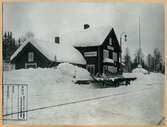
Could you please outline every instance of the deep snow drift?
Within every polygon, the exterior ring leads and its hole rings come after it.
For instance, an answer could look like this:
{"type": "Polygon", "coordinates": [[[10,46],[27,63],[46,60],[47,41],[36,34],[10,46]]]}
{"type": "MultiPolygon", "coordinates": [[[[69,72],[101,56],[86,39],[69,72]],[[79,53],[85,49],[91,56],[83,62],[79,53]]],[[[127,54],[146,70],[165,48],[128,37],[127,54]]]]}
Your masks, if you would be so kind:
{"type": "Polygon", "coordinates": [[[137,79],[128,86],[122,86],[115,88],[97,88],[96,84],[82,85],[74,84],[75,79],[89,79],[90,77],[89,72],[86,70],[72,65],[67,63],[63,63],[56,68],[49,68],[41,69],[43,68],[33,69],[25,69],[17,70],[9,72],[4,72],[4,83],[24,83],[28,84],[29,93],[28,94],[28,110],[39,108],[47,106],[53,106],[52,108],[47,108],[40,110],[36,110],[28,112],[28,121],[6,121],[6,123],[29,124],[156,124],[162,119],[163,115],[164,79],[164,75],[159,73],[151,73],[146,75],[142,73],[128,73],[122,74],[126,77],[137,77],[137,79]],[[72,102],[76,102],[81,100],[81,102],[72,104],[68,104],[63,106],[55,107],[54,105],[62,104],[72,102]]]}
{"type": "Polygon", "coordinates": [[[139,63],[138,67],[133,70],[132,73],[137,73],[148,74],[148,71],[146,69],[142,68],[142,67],[139,63]]]}
{"type": "Polygon", "coordinates": [[[87,70],[80,67],[78,67],[68,63],[64,63],[60,64],[55,68],[42,68],[32,69],[34,68],[24,69],[14,70],[10,72],[4,72],[4,74],[9,74],[9,76],[7,76],[3,79],[7,79],[6,78],[9,80],[5,80],[8,82],[15,83],[23,83],[32,84],[30,83],[37,84],[50,84],[70,82],[70,83],[75,80],[79,80],[84,79],[86,80],[91,79],[90,74],[87,70]],[[20,80],[17,80],[18,79],[20,80]]]}

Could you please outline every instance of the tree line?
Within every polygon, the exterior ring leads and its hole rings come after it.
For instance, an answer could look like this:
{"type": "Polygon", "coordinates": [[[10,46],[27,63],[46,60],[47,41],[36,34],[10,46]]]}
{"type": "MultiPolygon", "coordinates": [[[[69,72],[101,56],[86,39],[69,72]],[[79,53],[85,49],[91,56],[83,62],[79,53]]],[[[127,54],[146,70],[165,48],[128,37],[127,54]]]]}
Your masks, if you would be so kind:
{"type": "Polygon", "coordinates": [[[20,45],[21,44],[18,44],[16,40],[13,38],[12,33],[13,32],[5,32],[3,36],[2,42],[3,44],[2,43],[3,49],[3,58],[4,62],[5,62],[9,63],[11,55],[15,52],[20,45]]]}
{"type": "Polygon", "coordinates": [[[31,32],[26,32],[25,35],[22,36],[17,40],[13,37],[12,32],[5,32],[3,35],[2,43],[4,44],[2,44],[3,48],[3,61],[7,63],[11,62],[10,61],[10,58],[15,51],[19,48],[21,44],[25,42],[27,39],[35,37],[33,36],[35,35],[31,32]]]}
{"type": "Polygon", "coordinates": [[[162,55],[158,48],[155,48],[152,54],[148,54],[146,57],[146,60],[144,60],[144,54],[143,54],[141,49],[138,49],[133,60],[132,59],[130,55],[129,49],[127,47],[125,53],[125,54],[123,58],[124,60],[124,71],[129,72],[130,72],[140,64],[142,65],[142,67],[150,72],[159,72],[164,73],[165,71],[165,63],[163,62],[162,55]]]}
{"type": "MultiPolygon", "coordinates": [[[[131,55],[130,57],[130,52],[128,48],[126,48],[125,55],[123,56],[124,62],[124,72],[132,72],[133,69],[137,67],[138,67],[139,64],[141,64],[143,68],[144,68],[150,72],[160,72],[164,73],[165,71],[165,64],[163,63],[162,56],[158,48],[155,48],[152,54],[148,54],[146,60],[144,60],[144,54],[143,54],[141,49],[138,49],[136,53],[135,52],[135,57],[132,61],[131,55]]],[[[3,36],[3,58],[4,62],[10,63],[10,58],[12,54],[16,51],[19,46],[27,40],[33,38],[34,38],[34,34],[31,32],[27,32],[17,40],[12,36],[12,32],[5,32],[3,36]]]]}

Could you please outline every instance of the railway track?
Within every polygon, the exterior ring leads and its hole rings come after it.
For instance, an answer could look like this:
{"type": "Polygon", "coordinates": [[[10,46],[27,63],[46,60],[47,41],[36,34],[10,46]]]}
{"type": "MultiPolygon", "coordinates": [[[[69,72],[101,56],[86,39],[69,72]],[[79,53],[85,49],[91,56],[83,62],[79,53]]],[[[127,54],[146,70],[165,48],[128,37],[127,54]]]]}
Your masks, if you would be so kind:
{"type": "MultiPolygon", "coordinates": [[[[29,109],[21,112],[30,112],[31,112],[35,111],[40,110],[51,108],[53,108],[57,107],[70,105],[74,104],[87,102],[91,101],[95,101],[98,100],[112,97],[125,95],[128,94],[132,94],[137,93],[144,90],[147,90],[153,87],[149,85],[147,87],[140,89],[136,91],[131,91],[131,92],[129,91],[120,93],[116,93],[114,94],[108,95],[97,97],[84,99],[72,101],[58,104],[41,107],[36,107],[38,108],[29,109]]],[[[8,114],[4,114],[3,117],[12,115],[20,113],[20,112],[15,112],[8,114]]]]}

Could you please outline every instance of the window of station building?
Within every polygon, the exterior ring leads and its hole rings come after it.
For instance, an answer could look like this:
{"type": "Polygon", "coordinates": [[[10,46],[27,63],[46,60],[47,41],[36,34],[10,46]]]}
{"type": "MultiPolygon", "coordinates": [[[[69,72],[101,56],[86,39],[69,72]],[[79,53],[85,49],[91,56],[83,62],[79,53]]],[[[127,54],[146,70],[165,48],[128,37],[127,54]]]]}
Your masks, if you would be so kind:
{"type": "Polygon", "coordinates": [[[117,67],[112,66],[108,66],[108,71],[112,73],[116,73],[117,71],[117,67]]]}
{"type": "Polygon", "coordinates": [[[103,56],[104,60],[105,58],[109,58],[109,51],[105,49],[103,51],[103,56]]]}
{"type": "Polygon", "coordinates": [[[34,60],[34,53],[33,52],[29,52],[28,55],[28,62],[33,62],[34,60]]]}
{"type": "Polygon", "coordinates": [[[113,52],[113,60],[116,61],[117,61],[117,53],[115,52],[113,52]]]}
{"type": "Polygon", "coordinates": [[[106,64],[105,66],[104,64],[103,69],[103,73],[106,74],[107,74],[108,69],[106,64]]]}
{"type": "Polygon", "coordinates": [[[32,68],[37,68],[37,63],[25,63],[25,69],[32,68]]]}
{"type": "Polygon", "coordinates": [[[112,45],[112,38],[110,36],[109,40],[109,44],[112,45]]]}

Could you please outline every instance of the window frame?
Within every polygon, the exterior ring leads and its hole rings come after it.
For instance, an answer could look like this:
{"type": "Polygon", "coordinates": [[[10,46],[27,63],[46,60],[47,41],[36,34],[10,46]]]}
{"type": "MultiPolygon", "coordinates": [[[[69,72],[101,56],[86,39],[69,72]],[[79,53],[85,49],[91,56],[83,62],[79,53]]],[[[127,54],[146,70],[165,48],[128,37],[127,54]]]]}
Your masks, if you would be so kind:
{"type": "Polygon", "coordinates": [[[108,68],[108,66],[107,65],[103,65],[103,73],[106,74],[107,74],[108,68]]]}
{"type": "Polygon", "coordinates": [[[117,67],[112,66],[108,66],[108,71],[112,73],[117,73],[117,67]]]}
{"type": "Polygon", "coordinates": [[[109,41],[109,45],[112,45],[112,38],[110,36],[109,41]]]}
{"type": "Polygon", "coordinates": [[[103,59],[108,58],[109,58],[109,50],[105,49],[103,49],[103,59]],[[107,54],[107,55],[106,56],[106,54],[107,54]]]}
{"type": "Polygon", "coordinates": [[[34,52],[28,52],[28,62],[34,62],[34,52]]]}
{"type": "Polygon", "coordinates": [[[118,60],[118,54],[115,52],[113,52],[112,56],[113,54],[113,60],[117,62],[118,60]]]}
{"type": "Polygon", "coordinates": [[[31,66],[32,65],[33,66],[34,64],[36,69],[37,67],[37,63],[25,63],[25,69],[28,69],[29,64],[31,66]]]}

